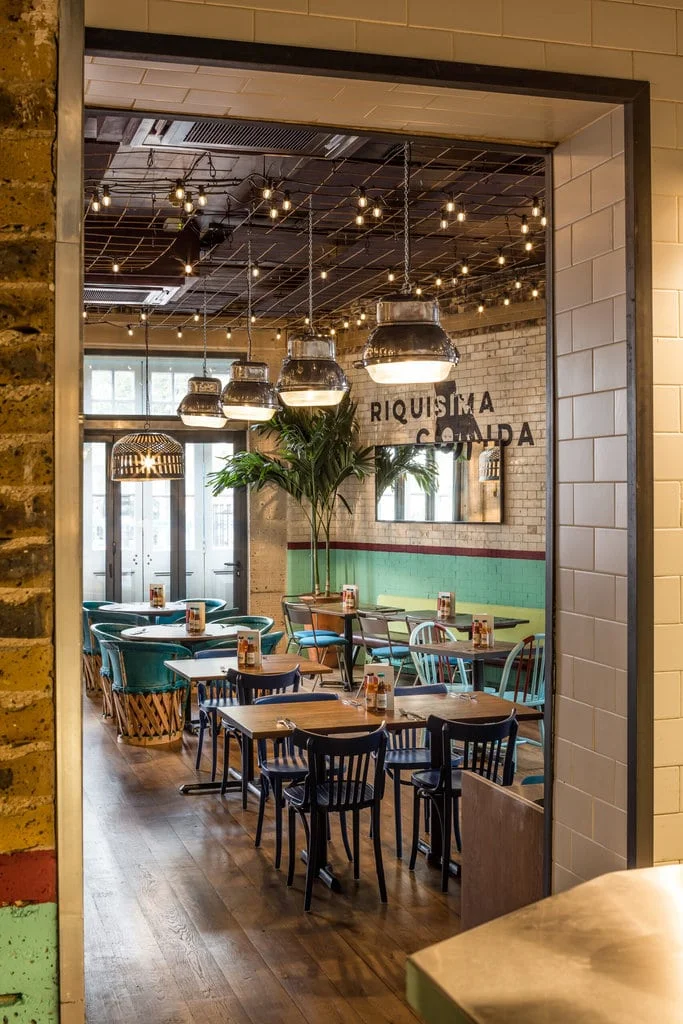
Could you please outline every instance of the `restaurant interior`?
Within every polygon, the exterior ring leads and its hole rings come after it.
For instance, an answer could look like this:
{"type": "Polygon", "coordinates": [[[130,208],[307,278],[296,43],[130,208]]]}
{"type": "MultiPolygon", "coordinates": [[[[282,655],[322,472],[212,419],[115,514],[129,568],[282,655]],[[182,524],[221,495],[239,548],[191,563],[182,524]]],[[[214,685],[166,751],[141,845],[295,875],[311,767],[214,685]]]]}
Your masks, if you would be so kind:
{"type": "MultiPolygon", "coordinates": [[[[230,69],[87,57],[84,153],[83,410],[83,633],[86,986],[89,1019],[116,1021],[147,1012],[152,1020],[302,1020],[343,1019],[415,1020],[404,996],[406,958],[417,950],[539,898],[547,891],[547,839],[553,768],[552,664],[554,571],[551,331],[548,325],[552,203],[548,144],[502,140],[507,97],[477,98],[459,115],[471,128],[448,132],[438,90],[230,69]],[[123,984],[109,985],[112,956],[122,968],[123,984]],[[203,89],[180,104],[172,92],[203,89]]],[[[611,118],[604,104],[574,103],[563,109],[560,128],[530,103],[529,118],[568,136],[593,116],[611,118]]]]}

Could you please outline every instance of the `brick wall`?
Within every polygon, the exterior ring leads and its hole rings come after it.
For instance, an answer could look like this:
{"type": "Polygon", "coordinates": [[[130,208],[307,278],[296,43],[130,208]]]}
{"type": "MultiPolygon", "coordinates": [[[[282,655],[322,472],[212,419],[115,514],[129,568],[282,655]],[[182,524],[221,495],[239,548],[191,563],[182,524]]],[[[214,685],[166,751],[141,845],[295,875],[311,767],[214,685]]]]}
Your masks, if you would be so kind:
{"type": "Polygon", "coordinates": [[[55,140],[56,4],[50,0],[13,0],[3,5],[0,29],[0,172],[4,199],[0,230],[0,993],[21,993],[21,1001],[4,1003],[8,1019],[55,1021],[57,1010],[56,954],[57,948],[54,797],[55,791],[52,619],[53,545],[52,413],[53,291],[55,220],[53,197],[52,148],[55,140]]]}

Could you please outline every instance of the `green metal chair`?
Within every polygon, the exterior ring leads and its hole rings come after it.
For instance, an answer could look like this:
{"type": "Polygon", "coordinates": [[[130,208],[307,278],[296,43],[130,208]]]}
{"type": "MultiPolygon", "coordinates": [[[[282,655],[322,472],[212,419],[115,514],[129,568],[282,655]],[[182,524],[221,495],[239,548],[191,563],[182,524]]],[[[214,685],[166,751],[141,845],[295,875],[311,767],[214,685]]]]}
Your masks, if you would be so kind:
{"type": "Polygon", "coordinates": [[[82,605],[82,676],[87,696],[93,696],[99,693],[99,669],[95,657],[98,653],[93,647],[87,614],[90,611],[104,607],[114,602],[102,601],[84,601],[82,605]]]}
{"type": "MultiPolygon", "coordinates": [[[[541,709],[545,706],[545,634],[537,633],[526,637],[518,642],[508,655],[502,673],[498,696],[515,703],[541,709]]],[[[544,746],[544,724],[542,718],[539,722],[540,741],[527,737],[517,737],[516,741],[517,745],[525,743],[544,746]]]]}
{"type": "Polygon", "coordinates": [[[174,644],[100,639],[100,644],[109,657],[112,674],[112,695],[117,724],[119,742],[142,746],[175,744],[181,740],[184,723],[184,708],[187,691],[187,682],[175,676],[163,663],[167,660],[191,659],[191,653],[184,647],[174,644]]]}
{"type": "Polygon", "coordinates": [[[243,626],[247,629],[258,630],[262,635],[269,632],[272,628],[274,624],[274,619],[266,616],[250,615],[238,615],[234,616],[220,617],[212,620],[215,623],[243,626]]]}
{"type": "MultiPolygon", "coordinates": [[[[226,609],[226,602],[221,599],[198,597],[200,598],[185,599],[200,601],[205,604],[206,616],[206,621],[214,621],[213,615],[218,614],[229,614],[232,609],[226,609]]],[[[163,621],[170,624],[185,621],[185,611],[179,611],[170,616],[164,616],[163,621]]]]}

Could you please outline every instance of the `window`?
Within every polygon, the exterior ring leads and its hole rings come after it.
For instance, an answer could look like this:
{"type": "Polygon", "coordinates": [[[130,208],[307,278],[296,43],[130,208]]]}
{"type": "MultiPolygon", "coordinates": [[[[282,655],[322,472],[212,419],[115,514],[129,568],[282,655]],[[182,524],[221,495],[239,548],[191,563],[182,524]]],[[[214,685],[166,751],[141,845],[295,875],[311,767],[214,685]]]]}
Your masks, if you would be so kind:
{"type": "MultiPolygon", "coordinates": [[[[140,355],[105,355],[93,354],[85,356],[84,373],[84,411],[86,415],[128,417],[145,415],[144,371],[144,358],[140,355]]],[[[186,393],[189,377],[202,374],[201,355],[195,357],[179,356],[166,357],[151,356],[149,360],[149,388],[150,414],[156,416],[175,416],[180,402],[186,393]]],[[[218,377],[224,386],[228,381],[232,359],[216,358],[209,361],[207,367],[209,375],[218,377]]]]}

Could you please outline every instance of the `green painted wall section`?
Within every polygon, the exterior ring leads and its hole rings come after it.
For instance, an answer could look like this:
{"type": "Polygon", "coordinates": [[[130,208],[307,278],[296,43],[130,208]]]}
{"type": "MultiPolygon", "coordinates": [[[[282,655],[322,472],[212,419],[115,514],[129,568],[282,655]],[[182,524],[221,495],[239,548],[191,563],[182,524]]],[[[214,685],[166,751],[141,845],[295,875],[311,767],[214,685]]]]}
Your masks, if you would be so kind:
{"type": "Polygon", "coordinates": [[[0,908],[0,1020],[9,1024],[57,1024],[59,1014],[58,1005],[57,956],[57,908],[54,902],[20,907],[12,906],[0,908]]]}
{"type": "MultiPolygon", "coordinates": [[[[362,600],[374,601],[380,593],[407,594],[417,597],[435,598],[439,590],[455,590],[458,602],[467,602],[535,608],[543,608],[545,604],[545,561],[513,558],[492,558],[451,555],[339,549],[332,551],[332,586],[336,589],[349,582],[358,583],[362,600]]],[[[310,591],[310,559],[308,550],[289,550],[288,555],[287,593],[303,593],[310,591]]],[[[324,567],[321,560],[321,581],[324,580],[324,567]]]]}

